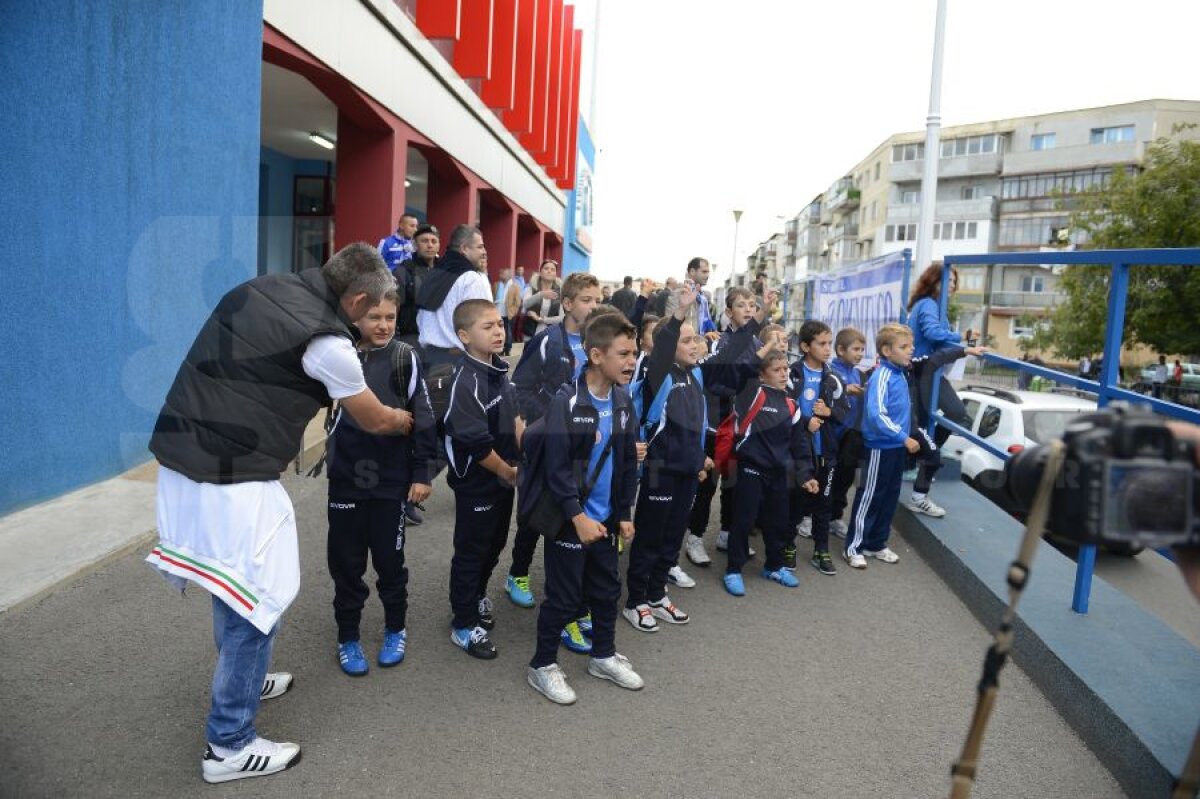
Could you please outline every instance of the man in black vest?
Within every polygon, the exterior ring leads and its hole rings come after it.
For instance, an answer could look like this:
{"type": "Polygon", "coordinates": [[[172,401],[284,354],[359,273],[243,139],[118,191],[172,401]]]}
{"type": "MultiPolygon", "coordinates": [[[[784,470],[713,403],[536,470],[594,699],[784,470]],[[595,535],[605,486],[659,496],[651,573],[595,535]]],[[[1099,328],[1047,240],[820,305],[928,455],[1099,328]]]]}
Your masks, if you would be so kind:
{"type": "Polygon", "coordinates": [[[160,464],[157,503],[160,543],[147,558],[178,590],[193,582],[211,593],[218,655],[202,767],[204,781],[218,782],[276,773],[298,762],[301,750],[295,743],[276,743],[257,736],[253,722],[261,699],[279,696],[291,686],[290,673],[266,673],[279,618],[295,597],[299,586],[298,545],[293,508],[278,478],[299,452],[305,428],[322,407],[337,399],[366,431],[378,434],[409,434],[413,421],[410,412],[383,405],[367,386],[353,345],[358,335],[354,323],[395,284],[376,248],[357,242],[337,252],[322,268],[255,278],[232,289],[219,301],[182,363],[156,423],[149,447],[160,464]]]}
{"type": "Polygon", "coordinates": [[[423,224],[417,227],[413,240],[415,249],[411,258],[396,266],[393,272],[397,286],[397,293],[399,298],[396,337],[414,347],[418,345],[419,334],[417,322],[418,314],[417,298],[427,276],[437,267],[440,244],[439,231],[434,225],[423,224]]]}

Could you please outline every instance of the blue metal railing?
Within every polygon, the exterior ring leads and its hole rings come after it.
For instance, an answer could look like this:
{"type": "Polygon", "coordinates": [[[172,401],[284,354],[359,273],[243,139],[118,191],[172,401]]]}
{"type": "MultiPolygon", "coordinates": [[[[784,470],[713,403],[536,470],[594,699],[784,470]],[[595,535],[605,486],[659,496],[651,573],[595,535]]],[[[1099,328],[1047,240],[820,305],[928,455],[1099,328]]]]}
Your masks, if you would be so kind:
{"type": "MultiPolygon", "coordinates": [[[[946,318],[951,267],[955,265],[1106,265],[1110,267],[1109,299],[1104,340],[1104,355],[1099,380],[1089,380],[1033,364],[988,353],[984,355],[986,361],[1041,376],[1062,384],[1096,394],[1099,408],[1113,401],[1126,401],[1147,406],[1157,413],[1200,425],[1200,411],[1141,395],[1119,387],[1120,360],[1130,269],[1141,266],[1200,266],[1200,248],[1177,249],[1100,250],[1052,252],[996,253],[946,256],[943,261],[940,314],[946,318]]],[[[1082,614],[1087,612],[1097,548],[1089,545],[1080,547],[1071,609],[1082,614]]],[[[928,429],[931,435],[937,425],[941,425],[1005,461],[1012,455],[993,446],[970,431],[938,414],[939,379],[934,379],[930,401],[931,414],[928,429]]]]}

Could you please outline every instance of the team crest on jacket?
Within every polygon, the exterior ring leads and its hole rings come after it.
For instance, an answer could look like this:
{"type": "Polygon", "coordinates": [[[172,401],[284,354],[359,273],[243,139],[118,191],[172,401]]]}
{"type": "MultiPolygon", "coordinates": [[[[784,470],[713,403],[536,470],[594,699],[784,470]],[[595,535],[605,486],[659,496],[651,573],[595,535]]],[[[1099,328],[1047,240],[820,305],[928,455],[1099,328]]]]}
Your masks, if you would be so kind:
{"type": "Polygon", "coordinates": [[[816,393],[813,388],[809,387],[804,390],[804,396],[805,400],[809,401],[813,401],[816,397],[816,393]]]}
{"type": "Polygon", "coordinates": [[[621,431],[625,431],[627,426],[629,415],[628,411],[622,410],[619,417],[620,421],[620,427],[621,431]]]}

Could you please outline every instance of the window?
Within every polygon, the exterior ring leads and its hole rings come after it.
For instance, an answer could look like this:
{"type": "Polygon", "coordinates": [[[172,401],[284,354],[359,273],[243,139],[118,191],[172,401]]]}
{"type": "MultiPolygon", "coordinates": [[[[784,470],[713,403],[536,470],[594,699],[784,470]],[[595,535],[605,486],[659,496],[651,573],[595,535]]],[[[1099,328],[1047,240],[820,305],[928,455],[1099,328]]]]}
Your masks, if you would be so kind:
{"type": "Polygon", "coordinates": [[[874,180],[878,181],[880,177],[881,167],[880,162],[876,162],[874,166],[874,180]]]}
{"type": "Polygon", "coordinates": [[[892,162],[901,162],[919,160],[923,158],[923,153],[924,147],[923,143],[909,143],[911,144],[894,145],[892,149],[892,162]]]}
{"type": "Polygon", "coordinates": [[[1024,424],[1024,435],[1035,443],[1046,443],[1062,437],[1067,425],[1074,421],[1082,411],[1035,411],[1027,410],[1022,412],[1022,416],[1024,424]]]}
{"type": "Polygon", "coordinates": [[[966,399],[964,402],[964,406],[969,422],[965,426],[969,429],[974,428],[974,422],[977,416],[980,406],[979,401],[972,399],[966,399]]]}
{"type": "Polygon", "coordinates": [[[944,140],[941,145],[941,157],[946,158],[987,153],[999,152],[1002,148],[1001,136],[994,134],[987,134],[985,135],[954,138],[944,140]]]}
{"type": "Polygon", "coordinates": [[[961,200],[972,200],[977,199],[980,195],[980,190],[978,186],[963,186],[961,189],[961,200]]]}
{"type": "Polygon", "coordinates": [[[940,239],[941,224],[935,222],[932,227],[932,239],[936,240],[940,239]]]}
{"type": "Polygon", "coordinates": [[[1021,291],[1028,293],[1040,293],[1044,292],[1044,276],[1024,275],[1021,281],[1021,291]]]}
{"type": "Polygon", "coordinates": [[[978,434],[979,438],[988,438],[995,434],[999,429],[1001,420],[1001,411],[998,407],[992,406],[983,406],[980,415],[978,434]]]}
{"type": "Polygon", "coordinates": [[[871,222],[875,222],[877,215],[877,201],[873,201],[870,207],[869,218],[871,222]]]}
{"type": "Polygon", "coordinates": [[[1134,141],[1135,129],[1133,125],[1120,126],[1103,128],[1091,128],[1089,144],[1102,144],[1130,141],[1134,141]]]}
{"type": "Polygon", "coordinates": [[[1034,134],[1031,138],[1031,149],[1035,151],[1053,149],[1056,144],[1056,134],[1052,132],[1050,133],[1034,134]]]}
{"type": "Polygon", "coordinates": [[[920,192],[916,190],[902,190],[900,193],[900,204],[919,204],[920,200],[920,192]]]}
{"type": "Polygon", "coordinates": [[[956,222],[954,225],[954,237],[957,241],[965,238],[966,230],[966,222],[956,222]]]}
{"type": "Polygon", "coordinates": [[[885,231],[885,241],[914,241],[916,238],[916,223],[911,224],[887,225],[885,231]]]}
{"type": "Polygon", "coordinates": [[[973,239],[977,237],[977,222],[972,221],[967,224],[967,239],[973,239]]]}
{"type": "Polygon", "coordinates": [[[1031,322],[1027,319],[1023,320],[1020,318],[1012,318],[1010,321],[1010,337],[1016,339],[1023,339],[1032,337],[1038,329],[1045,329],[1048,325],[1047,320],[1035,320],[1031,322]]]}
{"type": "Polygon", "coordinates": [[[1107,185],[1111,177],[1112,169],[1107,167],[1099,168],[1051,173],[1031,174],[1002,179],[1001,197],[1005,200],[1050,197],[1057,193],[1067,194],[1088,190],[1094,187],[1102,188],[1107,185]]]}
{"type": "Polygon", "coordinates": [[[960,290],[974,292],[979,292],[983,290],[984,280],[984,274],[974,271],[964,271],[960,275],[960,290]]]}

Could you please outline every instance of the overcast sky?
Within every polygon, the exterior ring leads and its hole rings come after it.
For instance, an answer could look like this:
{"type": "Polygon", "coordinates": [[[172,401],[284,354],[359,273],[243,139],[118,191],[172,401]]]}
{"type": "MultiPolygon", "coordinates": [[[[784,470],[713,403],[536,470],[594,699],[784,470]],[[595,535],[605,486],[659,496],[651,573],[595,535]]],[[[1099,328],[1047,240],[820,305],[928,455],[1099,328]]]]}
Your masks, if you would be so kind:
{"type": "MultiPolygon", "coordinates": [[[[595,247],[592,270],[602,279],[680,274],[691,255],[703,255],[719,266],[719,278],[728,274],[734,236],[733,208],[744,209],[738,241],[739,263],[762,240],[783,227],[778,216],[793,215],[893,132],[923,130],[927,113],[935,0],[842,0],[835,2],[760,0],[575,0],[577,25],[590,28],[600,2],[596,96],[595,247]]],[[[949,0],[942,105],[943,126],[1153,98],[1200,100],[1200,64],[1197,60],[1200,3],[1190,0],[1141,0],[1135,4],[1089,0],[949,0]]],[[[590,73],[585,72],[582,112],[588,111],[590,73]]]]}

